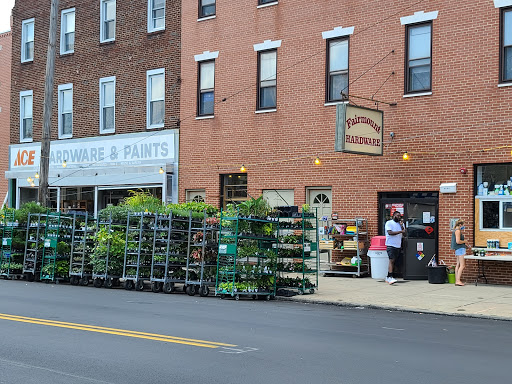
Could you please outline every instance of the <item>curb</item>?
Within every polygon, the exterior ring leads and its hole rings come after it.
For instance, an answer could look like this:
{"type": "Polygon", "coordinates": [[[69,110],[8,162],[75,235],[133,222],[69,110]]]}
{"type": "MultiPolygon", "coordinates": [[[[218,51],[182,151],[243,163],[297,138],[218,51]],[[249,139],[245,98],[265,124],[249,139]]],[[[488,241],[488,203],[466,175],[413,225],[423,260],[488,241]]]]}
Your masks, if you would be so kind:
{"type": "Polygon", "coordinates": [[[374,304],[365,304],[349,302],[337,302],[322,300],[300,300],[290,297],[276,296],[275,299],[281,301],[286,301],[298,303],[309,304],[327,305],[334,306],[352,308],[360,307],[364,308],[382,310],[387,310],[420,314],[443,315],[443,316],[472,318],[501,321],[512,321],[511,317],[487,315],[467,313],[451,312],[445,312],[423,309],[401,307],[397,307],[374,304]]]}

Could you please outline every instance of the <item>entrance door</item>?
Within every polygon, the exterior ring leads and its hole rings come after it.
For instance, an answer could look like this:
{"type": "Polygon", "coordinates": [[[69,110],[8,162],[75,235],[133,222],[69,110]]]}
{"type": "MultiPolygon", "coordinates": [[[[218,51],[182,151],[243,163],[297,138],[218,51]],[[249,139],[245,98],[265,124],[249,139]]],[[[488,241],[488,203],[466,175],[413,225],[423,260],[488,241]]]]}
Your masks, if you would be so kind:
{"type": "Polygon", "coordinates": [[[385,235],[385,222],[390,219],[393,213],[398,210],[403,216],[404,224],[407,229],[403,239],[402,248],[402,256],[396,264],[397,269],[402,273],[405,279],[415,280],[426,279],[428,275],[426,266],[432,257],[438,253],[438,201],[437,194],[427,193],[401,193],[393,199],[390,193],[380,197],[380,234],[385,235]],[[427,195],[424,199],[420,197],[427,195]]]}
{"type": "Polygon", "coordinates": [[[312,212],[315,212],[315,208],[317,211],[317,216],[320,220],[324,216],[331,217],[332,211],[332,189],[308,189],[308,203],[312,212]]]}

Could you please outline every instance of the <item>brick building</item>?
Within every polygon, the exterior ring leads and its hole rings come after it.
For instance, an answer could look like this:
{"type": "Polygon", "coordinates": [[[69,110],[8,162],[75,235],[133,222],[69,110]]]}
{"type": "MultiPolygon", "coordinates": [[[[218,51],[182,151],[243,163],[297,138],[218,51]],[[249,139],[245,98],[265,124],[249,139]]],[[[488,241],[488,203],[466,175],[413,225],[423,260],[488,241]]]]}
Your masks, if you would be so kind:
{"type": "MultiPolygon", "coordinates": [[[[176,172],[179,137],[177,129],[178,125],[180,89],[180,0],[137,0],[127,1],[105,0],[60,0],[57,24],[57,45],[51,131],[50,182],[52,207],[63,209],[78,209],[94,212],[108,204],[115,204],[128,194],[128,190],[144,187],[168,201],[176,199],[177,185],[176,172]]],[[[36,198],[37,190],[30,183],[38,184],[36,174],[39,170],[40,146],[43,123],[44,86],[51,0],[39,1],[17,0],[13,9],[13,44],[12,67],[10,161],[7,176],[11,185],[12,196],[16,206],[36,198]]]]}
{"type": "MultiPolygon", "coordinates": [[[[405,254],[405,275],[411,278],[425,278],[427,261],[434,252],[448,263],[455,262],[450,247],[450,223],[452,218],[466,218],[466,235],[472,244],[485,247],[487,239],[498,239],[504,249],[512,239],[512,199],[510,193],[512,129],[510,124],[512,65],[512,0],[476,0],[468,2],[428,0],[413,3],[403,0],[366,1],[247,0],[235,2],[223,0],[199,0],[182,2],[182,59],[179,200],[205,199],[209,203],[220,205],[264,193],[274,205],[308,203],[327,216],[334,212],[341,218],[363,217],[369,219],[371,236],[382,233],[385,220],[394,209],[403,210],[410,228],[405,254]],[[350,103],[384,111],[383,157],[334,152],[337,107],[343,102],[341,91],[349,96],[350,103]],[[426,256],[422,261],[416,258],[420,242],[426,256]],[[486,196],[477,196],[482,190],[485,181],[488,190],[486,196]],[[443,193],[440,187],[447,182],[447,190],[457,193],[443,193]],[[488,189],[496,186],[496,195],[488,189]]],[[[512,283],[512,266],[503,262],[487,262],[487,274],[490,282],[512,283]]],[[[476,262],[470,260],[464,276],[468,280],[476,276],[476,262]]],[[[343,255],[333,252],[334,262],[343,255]]]]}
{"type": "MultiPolygon", "coordinates": [[[[11,76],[11,59],[12,37],[11,31],[10,31],[0,33],[0,170],[5,171],[8,169],[8,152],[10,125],[10,98],[11,76]]],[[[6,179],[0,177],[0,199],[2,203],[6,197],[8,184],[6,179]]]]}

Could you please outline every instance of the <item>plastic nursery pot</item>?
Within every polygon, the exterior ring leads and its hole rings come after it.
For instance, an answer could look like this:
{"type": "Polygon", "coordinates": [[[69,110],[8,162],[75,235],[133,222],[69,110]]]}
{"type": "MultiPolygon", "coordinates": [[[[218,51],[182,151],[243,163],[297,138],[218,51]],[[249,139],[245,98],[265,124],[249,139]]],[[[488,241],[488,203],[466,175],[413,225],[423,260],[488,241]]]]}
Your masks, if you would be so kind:
{"type": "Polygon", "coordinates": [[[451,284],[455,284],[456,279],[455,274],[456,273],[449,273],[447,274],[448,278],[448,283],[451,284]]]}

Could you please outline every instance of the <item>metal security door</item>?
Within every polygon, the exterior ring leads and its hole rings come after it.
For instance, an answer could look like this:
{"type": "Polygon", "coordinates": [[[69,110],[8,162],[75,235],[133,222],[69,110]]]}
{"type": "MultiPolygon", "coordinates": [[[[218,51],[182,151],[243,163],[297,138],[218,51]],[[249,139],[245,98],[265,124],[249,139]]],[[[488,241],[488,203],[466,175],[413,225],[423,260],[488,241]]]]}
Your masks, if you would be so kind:
{"type": "Polygon", "coordinates": [[[434,255],[437,255],[438,245],[437,203],[409,202],[406,205],[404,221],[407,230],[404,242],[404,278],[414,280],[427,279],[427,264],[434,255]]]}

